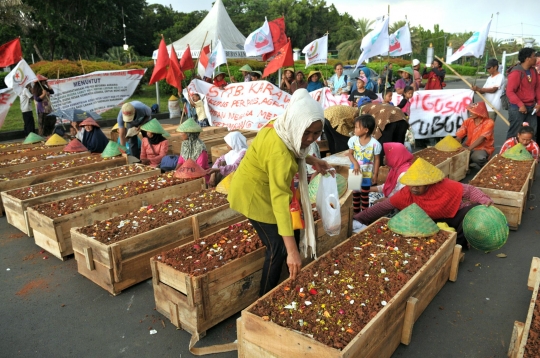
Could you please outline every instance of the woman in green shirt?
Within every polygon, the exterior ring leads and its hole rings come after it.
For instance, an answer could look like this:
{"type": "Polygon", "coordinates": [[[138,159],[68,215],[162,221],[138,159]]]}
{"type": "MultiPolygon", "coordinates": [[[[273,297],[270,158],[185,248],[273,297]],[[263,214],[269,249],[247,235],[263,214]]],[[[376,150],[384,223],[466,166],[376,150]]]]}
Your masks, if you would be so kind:
{"type": "Polygon", "coordinates": [[[300,238],[300,249],[306,254],[310,246],[312,254],[316,252],[313,219],[307,187],[306,163],[313,166],[316,171],[323,173],[330,169],[328,163],[312,156],[307,156],[309,147],[322,133],[324,114],[321,105],[312,98],[304,88],[295,91],[284,113],[260,130],[254,141],[248,149],[232,180],[228,198],[231,208],[245,215],[253,225],[266,247],[266,253],[261,282],[260,297],[277,285],[283,263],[286,257],[290,275],[294,279],[301,269],[301,260],[297,243],[295,239],[289,207],[292,198],[291,185],[295,173],[299,171],[299,189],[304,215],[305,227],[300,238]]]}

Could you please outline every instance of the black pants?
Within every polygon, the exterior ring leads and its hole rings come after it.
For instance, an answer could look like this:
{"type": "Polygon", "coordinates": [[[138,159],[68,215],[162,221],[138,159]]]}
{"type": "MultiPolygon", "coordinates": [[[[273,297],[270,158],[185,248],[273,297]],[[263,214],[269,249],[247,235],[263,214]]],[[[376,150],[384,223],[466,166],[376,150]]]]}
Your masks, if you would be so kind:
{"type": "Polygon", "coordinates": [[[463,232],[463,221],[466,215],[471,209],[481,204],[475,203],[470,205],[463,208],[459,209],[455,216],[453,218],[441,219],[435,221],[441,222],[445,222],[451,227],[455,229],[457,233],[457,239],[456,243],[462,246],[463,250],[468,250],[468,243],[463,232]]]}
{"type": "MultiPolygon", "coordinates": [[[[138,135],[126,139],[126,145],[129,149],[132,156],[137,157],[135,158],[140,159],[141,148],[139,147],[138,136],[138,135]]],[[[130,128],[134,127],[138,127],[145,123],[135,125],[131,123],[128,123],[126,130],[126,131],[130,128]]],[[[140,132],[143,138],[147,137],[146,131],[141,130],[140,132]]]]}
{"type": "Polygon", "coordinates": [[[52,134],[54,130],[54,128],[56,124],[56,116],[49,116],[48,113],[38,113],[38,134],[41,136],[48,136],[52,134]]]}
{"type": "Polygon", "coordinates": [[[35,124],[34,120],[33,113],[32,111],[28,111],[22,113],[24,125],[24,135],[26,136],[30,133],[34,133],[35,131],[35,124]]]}
{"type": "Polygon", "coordinates": [[[337,132],[331,125],[329,121],[326,118],[324,121],[324,132],[326,135],[326,140],[327,138],[330,153],[333,154],[344,151],[349,149],[348,144],[349,136],[345,136],[337,132]]]}
{"type": "MultiPolygon", "coordinates": [[[[278,228],[277,224],[269,224],[260,222],[250,219],[251,223],[255,229],[261,240],[266,247],[265,260],[263,267],[259,296],[262,296],[277,286],[280,277],[283,264],[287,256],[287,254],[283,238],[278,232],[278,228]]],[[[299,244],[300,231],[295,229],[294,234],[297,245],[299,244]]]]}
{"type": "MultiPolygon", "coordinates": [[[[399,121],[387,124],[381,136],[378,140],[382,147],[383,143],[396,142],[404,144],[406,136],[406,133],[409,127],[409,123],[404,120],[399,120],[399,121]]],[[[384,148],[380,155],[380,165],[384,165],[384,148]]]]}

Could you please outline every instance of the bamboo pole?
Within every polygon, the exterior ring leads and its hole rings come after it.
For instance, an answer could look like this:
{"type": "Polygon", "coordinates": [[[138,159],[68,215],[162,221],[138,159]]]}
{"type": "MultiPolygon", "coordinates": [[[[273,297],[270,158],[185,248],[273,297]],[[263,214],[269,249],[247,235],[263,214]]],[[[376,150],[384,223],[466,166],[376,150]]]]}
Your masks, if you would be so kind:
{"type": "MultiPolygon", "coordinates": [[[[508,120],[491,104],[491,102],[486,99],[481,93],[477,92],[475,92],[485,103],[491,107],[496,114],[509,126],[510,126],[510,124],[508,120]]],[[[472,89],[472,85],[462,76],[456,71],[448,64],[445,63],[442,59],[435,55],[436,56],[433,56],[442,62],[444,66],[445,65],[457,76],[466,84],[472,89]]]]}

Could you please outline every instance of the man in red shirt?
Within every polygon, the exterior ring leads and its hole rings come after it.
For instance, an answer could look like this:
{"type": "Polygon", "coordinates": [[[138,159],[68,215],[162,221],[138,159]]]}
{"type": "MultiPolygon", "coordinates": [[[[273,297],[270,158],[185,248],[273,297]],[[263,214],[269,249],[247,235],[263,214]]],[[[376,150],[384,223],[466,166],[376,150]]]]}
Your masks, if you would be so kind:
{"type": "Polygon", "coordinates": [[[528,122],[530,126],[536,133],[537,129],[537,118],[536,114],[540,111],[540,79],[534,67],[536,63],[536,56],[534,48],[524,48],[519,51],[518,58],[520,64],[511,69],[508,78],[506,92],[510,105],[508,110],[510,126],[507,132],[507,139],[516,136],[518,129],[522,126],[523,122],[528,122]]]}
{"type": "Polygon", "coordinates": [[[424,89],[427,90],[439,90],[446,86],[444,82],[444,78],[446,73],[444,69],[442,69],[442,63],[439,59],[434,59],[432,63],[432,69],[427,73],[427,68],[424,68],[422,78],[427,79],[424,89]]]}
{"type": "Polygon", "coordinates": [[[467,108],[471,114],[470,118],[466,119],[456,133],[457,138],[461,143],[467,137],[463,148],[470,150],[470,162],[472,167],[475,164],[481,168],[486,164],[491,155],[494,151],[494,124],[493,120],[489,118],[487,108],[484,102],[477,103],[473,103],[467,108]]]}

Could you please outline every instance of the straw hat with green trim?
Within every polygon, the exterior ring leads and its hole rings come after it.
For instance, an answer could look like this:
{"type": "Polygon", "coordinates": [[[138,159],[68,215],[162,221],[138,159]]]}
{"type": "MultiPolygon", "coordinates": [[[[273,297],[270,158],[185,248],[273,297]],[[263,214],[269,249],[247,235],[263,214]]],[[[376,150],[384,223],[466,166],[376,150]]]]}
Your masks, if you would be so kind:
{"type": "Polygon", "coordinates": [[[244,72],[252,72],[252,71],[251,67],[247,64],[246,64],[240,68],[239,71],[244,72]]]}
{"type": "Polygon", "coordinates": [[[410,67],[405,67],[400,69],[399,68],[398,72],[404,72],[408,73],[411,77],[412,79],[414,75],[414,72],[412,68],[410,67]]]}
{"type": "Polygon", "coordinates": [[[504,214],[497,208],[493,206],[487,207],[483,205],[479,205],[469,210],[465,216],[462,227],[465,237],[472,247],[482,251],[492,251],[501,248],[507,241],[509,233],[509,229],[507,220],[504,214]]]}
{"type": "Polygon", "coordinates": [[[532,160],[534,159],[530,152],[528,152],[525,146],[523,146],[520,142],[509,149],[505,151],[502,155],[502,157],[513,160],[520,161],[527,161],[532,160]]]}
{"type": "Polygon", "coordinates": [[[462,146],[456,139],[449,135],[445,137],[435,145],[435,149],[445,152],[452,152],[456,151],[461,148],[462,148],[462,146]]]}
{"type": "Polygon", "coordinates": [[[45,138],[38,135],[32,132],[28,134],[28,135],[23,142],[23,144],[31,144],[46,140],[45,139],[45,138]]]}
{"type": "Polygon", "coordinates": [[[444,173],[438,168],[428,162],[422,158],[418,158],[410,167],[401,178],[400,181],[401,184],[409,186],[418,186],[434,184],[443,180],[445,177],[444,173]]]}
{"type": "Polygon", "coordinates": [[[219,71],[214,74],[214,79],[218,77],[220,75],[224,75],[225,78],[226,73],[222,71],[219,71]]]}
{"type": "Polygon", "coordinates": [[[321,72],[319,71],[310,71],[308,75],[308,81],[310,81],[310,79],[313,75],[318,74],[320,78],[321,76],[321,72]]]}
{"type": "Polygon", "coordinates": [[[262,78],[262,75],[261,71],[251,71],[251,75],[255,74],[255,75],[259,77],[257,78],[262,78]]]}
{"type": "Polygon", "coordinates": [[[67,143],[67,141],[63,138],[57,134],[55,133],[46,141],[45,145],[49,146],[53,146],[66,145],[67,143]]]}
{"type": "Polygon", "coordinates": [[[64,152],[84,152],[89,150],[77,139],[74,139],[70,141],[63,149],[64,152]]]}
{"type": "Polygon", "coordinates": [[[154,118],[148,122],[141,126],[141,130],[157,134],[161,134],[165,137],[170,137],[170,135],[161,125],[158,120],[154,118]]]}
{"type": "Polygon", "coordinates": [[[106,147],[103,151],[101,155],[104,158],[108,158],[117,156],[122,154],[121,150],[126,151],[126,148],[118,144],[117,142],[109,141],[109,142],[106,147]]]}
{"type": "Polygon", "coordinates": [[[202,132],[202,128],[197,124],[193,118],[188,118],[185,122],[180,125],[179,126],[176,130],[177,132],[190,133],[198,133],[202,132]]]}
{"type": "Polygon", "coordinates": [[[406,237],[427,237],[436,234],[440,229],[437,225],[417,204],[413,203],[401,211],[389,220],[388,227],[391,231],[406,237]]]}

